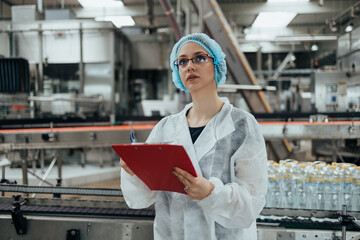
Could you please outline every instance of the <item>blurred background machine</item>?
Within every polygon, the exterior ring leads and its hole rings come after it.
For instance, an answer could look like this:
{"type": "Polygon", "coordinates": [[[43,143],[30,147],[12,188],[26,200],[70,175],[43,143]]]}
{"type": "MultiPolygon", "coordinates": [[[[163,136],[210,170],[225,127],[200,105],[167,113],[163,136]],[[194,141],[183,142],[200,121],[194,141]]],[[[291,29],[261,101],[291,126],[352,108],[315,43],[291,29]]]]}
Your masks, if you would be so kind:
{"type": "Polygon", "coordinates": [[[360,2],[352,0],[320,0],[288,1],[286,11],[282,0],[218,0],[158,0],[89,1],[83,0],[64,0],[32,1],[0,0],[0,165],[1,169],[0,198],[0,234],[5,238],[28,239],[47,239],[50,233],[54,239],[96,239],[100,238],[152,239],[153,209],[133,210],[127,208],[119,189],[120,173],[119,160],[109,147],[113,144],[129,143],[129,134],[134,131],[137,141],[145,141],[153,126],[163,117],[177,112],[191,100],[188,94],[179,92],[170,81],[169,56],[173,44],[184,34],[203,31],[219,42],[227,56],[228,78],[226,85],[219,87],[219,95],[228,98],[233,105],[251,112],[261,124],[269,155],[269,189],[266,206],[258,220],[258,239],[360,239],[358,223],[360,195],[359,171],[360,147],[360,17],[360,2]],[[50,229],[46,233],[38,229],[50,229]]]}

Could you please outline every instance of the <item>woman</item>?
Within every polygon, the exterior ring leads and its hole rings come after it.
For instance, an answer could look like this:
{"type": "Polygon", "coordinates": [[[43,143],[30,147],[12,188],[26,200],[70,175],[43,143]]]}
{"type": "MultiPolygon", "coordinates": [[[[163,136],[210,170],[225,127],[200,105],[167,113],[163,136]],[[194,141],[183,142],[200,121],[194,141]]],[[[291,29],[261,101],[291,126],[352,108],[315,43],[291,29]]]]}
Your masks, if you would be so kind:
{"type": "Polygon", "coordinates": [[[226,79],[226,68],[225,55],[217,43],[204,34],[192,34],[184,37],[173,47],[170,59],[173,80],[176,86],[182,90],[190,92],[193,102],[185,107],[181,112],[162,119],[153,129],[147,141],[149,143],[159,143],[164,142],[179,145],[183,145],[197,171],[198,177],[194,177],[181,169],[175,168],[173,173],[184,185],[187,195],[169,192],[153,192],[133,173],[123,161],[119,162],[123,168],[121,174],[121,185],[125,200],[130,208],[145,208],[155,203],[156,215],[154,226],[154,239],[247,239],[256,239],[256,218],[264,206],[267,187],[267,159],[264,141],[259,125],[251,114],[233,107],[226,99],[220,99],[217,94],[217,86],[224,83],[226,79]]]}

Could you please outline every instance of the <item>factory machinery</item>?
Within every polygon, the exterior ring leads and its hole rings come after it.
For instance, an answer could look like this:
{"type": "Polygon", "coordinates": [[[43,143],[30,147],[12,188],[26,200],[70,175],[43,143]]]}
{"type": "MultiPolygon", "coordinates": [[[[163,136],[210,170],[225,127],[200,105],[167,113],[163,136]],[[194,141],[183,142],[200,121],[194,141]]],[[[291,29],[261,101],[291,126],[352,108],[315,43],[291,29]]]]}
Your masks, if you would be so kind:
{"type": "MultiPolygon", "coordinates": [[[[6,197],[0,197],[0,234],[7,239],[47,239],[49,235],[56,239],[95,239],[103,238],[110,239],[152,239],[152,226],[155,213],[153,208],[140,210],[128,209],[119,189],[61,187],[61,181],[56,184],[48,181],[45,177],[38,176],[40,183],[46,183],[51,186],[28,186],[28,174],[32,172],[30,167],[32,162],[44,161],[42,151],[53,151],[58,152],[62,149],[92,148],[104,151],[111,144],[128,143],[130,132],[134,131],[137,141],[144,141],[147,137],[154,125],[150,124],[143,125],[137,124],[131,125],[107,126],[70,127],[65,128],[54,127],[38,129],[14,129],[0,130],[1,141],[0,150],[8,156],[0,161],[2,168],[2,182],[0,189],[6,197]],[[21,165],[23,176],[22,184],[14,184],[6,173],[6,166],[21,165]],[[65,199],[70,195],[80,195],[108,197],[112,200],[87,200],[65,199]],[[54,198],[34,198],[34,194],[50,194],[54,198]]],[[[340,239],[345,233],[347,239],[359,239],[354,237],[360,237],[360,232],[356,220],[359,216],[359,211],[336,211],[312,209],[297,209],[266,207],[257,220],[259,239],[340,239]]],[[[306,138],[311,139],[360,139],[360,121],[344,121],[342,122],[315,123],[295,122],[261,122],[265,139],[281,139],[285,137],[290,140],[302,139],[306,138]]],[[[46,173],[56,164],[58,168],[58,179],[62,179],[62,159],[56,153],[46,173]]],[[[103,164],[104,159],[98,159],[99,166],[103,164]]]]}
{"type": "MultiPolygon", "coordinates": [[[[64,150],[81,152],[80,165],[84,167],[91,161],[101,168],[105,165],[117,165],[118,161],[111,149],[110,145],[129,143],[130,132],[134,132],[137,141],[144,142],[160,116],[144,118],[135,117],[122,119],[120,114],[129,115],[127,93],[130,87],[127,82],[130,59],[128,39],[107,23],[87,21],[70,20],[65,23],[60,22],[4,23],[0,26],[0,39],[6,43],[0,47],[0,54],[9,57],[0,60],[1,73],[0,90],[1,113],[0,118],[0,165],[2,169],[0,188],[0,239],[50,239],[96,239],[153,239],[152,227],[155,214],[153,207],[141,210],[127,209],[120,189],[88,188],[69,187],[64,183],[62,154],[64,150]],[[11,168],[21,169],[22,181],[17,184],[7,172],[11,168]],[[107,197],[107,200],[92,200],[68,199],[72,195],[107,197]],[[57,168],[57,180],[47,178],[50,171],[57,168]],[[35,170],[38,164],[45,172],[41,177],[35,170]],[[29,173],[39,180],[34,184],[30,184],[29,173]],[[35,198],[36,194],[47,194],[53,198],[35,198]],[[62,69],[63,74],[56,73],[56,69],[62,69]],[[22,68],[24,75],[16,75],[22,68]]],[[[346,148],[359,149],[360,144],[359,51],[360,28],[340,37],[338,45],[338,72],[311,71],[312,103],[321,113],[272,113],[265,99],[264,89],[238,88],[231,89],[242,95],[262,127],[267,146],[273,152],[271,156],[275,160],[295,158],[301,161],[306,156],[294,153],[294,145],[301,140],[313,141],[313,154],[328,161],[350,160],[356,163],[360,158],[359,151],[346,151],[346,148]]],[[[346,207],[337,210],[297,209],[286,207],[265,207],[257,220],[259,240],[286,239],[360,239],[358,220],[360,213],[346,207]]],[[[238,49],[229,27],[217,4],[206,0],[201,6],[194,0],[194,4],[200,13],[214,11],[213,15],[207,14],[204,24],[209,34],[226,48],[229,56],[229,69],[235,84],[257,85],[253,74],[242,54],[238,49]]],[[[168,1],[162,1],[165,9],[169,8],[168,1]]],[[[167,59],[163,55],[151,59],[167,59]]]]}
{"type": "MultiPolygon", "coordinates": [[[[145,209],[129,209],[123,199],[120,189],[109,189],[57,187],[41,187],[18,185],[0,185],[0,191],[14,193],[13,197],[0,197],[0,232],[3,239],[50,239],[98,239],[153,239],[152,225],[156,213],[152,207],[145,209]],[[96,200],[73,200],[59,198],[63,195],[85,195],[113,197],[117,200],[100,201],[96,200]],[[32,193],[45,194],[53,194],[55,198],[40,198],[22,197],[19,193],[28,194],[32,193]]],[[[360,239],[360,226],[356,218],[359,217],[359,212],[347,212],[346,207],[341,211],[301,210],[295,209],[265,208],[257,220],[259,240],[287,239],[360,239]]]]}

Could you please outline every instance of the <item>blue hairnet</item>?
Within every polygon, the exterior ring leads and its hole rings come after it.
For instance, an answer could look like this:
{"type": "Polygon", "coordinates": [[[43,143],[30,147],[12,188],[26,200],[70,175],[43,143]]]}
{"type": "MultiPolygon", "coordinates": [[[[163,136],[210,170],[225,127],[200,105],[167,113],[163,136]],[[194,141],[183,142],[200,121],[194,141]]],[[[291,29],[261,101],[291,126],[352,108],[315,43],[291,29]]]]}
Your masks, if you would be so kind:
{"type": "Polygon", "coordinates": [[[181,38],[174,46],[170,55],[170,66],[172,70],[172,80],[176,87],[187,92],[189,91],[185,87],[181,81],[178,69],[173,63],[177,59],[180,48],[185,44],[189,42],[193,42],[198,44],[206,50],[210,56],[214,59],[215,71],[215,79],[218,87],[219,86],[225,83],[227,70],[225,58],[227,56],[223,53],[221,48],[217,42],[205,34],[201,33],[195,33],[193,34],[187,35],[181,38]]]}

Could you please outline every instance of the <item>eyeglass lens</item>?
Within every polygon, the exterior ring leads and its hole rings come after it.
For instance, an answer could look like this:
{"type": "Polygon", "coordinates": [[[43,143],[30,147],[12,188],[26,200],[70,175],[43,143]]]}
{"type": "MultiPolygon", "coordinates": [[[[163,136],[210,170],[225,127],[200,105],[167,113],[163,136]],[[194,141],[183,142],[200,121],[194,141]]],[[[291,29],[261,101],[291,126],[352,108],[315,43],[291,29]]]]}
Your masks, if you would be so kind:
{"type": "Polygon", "coordinates": [[[190,60],[195,64],[201,64],[207,62],[208,62],[209,57],[208,56],[204,54],[201,54],[189,59],[184,58],[175,61],[175,65],[179,66],[180,67],[184,67],[188,65],[190,60]]]}

